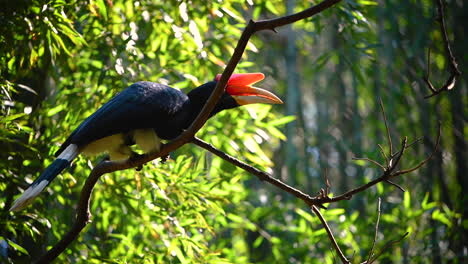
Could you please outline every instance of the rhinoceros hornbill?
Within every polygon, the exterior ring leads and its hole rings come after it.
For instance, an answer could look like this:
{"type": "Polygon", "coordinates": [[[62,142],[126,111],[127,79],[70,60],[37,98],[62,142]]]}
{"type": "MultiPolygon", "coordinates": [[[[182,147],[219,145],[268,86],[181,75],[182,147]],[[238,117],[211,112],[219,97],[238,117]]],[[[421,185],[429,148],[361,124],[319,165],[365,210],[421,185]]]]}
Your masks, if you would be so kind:
{"type": "MultiPolygon", "coordinates": [[[[81,153],[88,154],[97,154],[107,152],[111,160],[124,160],[132,157],[133,153],[130,146],[136,144],[145,153],[158,151],[162,140],[174,139],[190,126],[201,110],[219,81],[220,74],[214,80],[200,86],[185,94],[178,90],[162,84],[143,81],[135,83],[119,93],[90,116],[76,128],[66,140],[56,154],[57,158],[31,185],[14,203],[10,210],[15,211],[25,207],[63,170],[81,153]]],[[[212,112],[210,117],[223,110],[254,103],[263,103],[278,104],[283,103],[277,96],[263,89],[252,87],[256,82],[264,79],[264,75],[260,73],[248,73],[244,74],[234,74],[230,77],[224,93],[212,112]]]]}

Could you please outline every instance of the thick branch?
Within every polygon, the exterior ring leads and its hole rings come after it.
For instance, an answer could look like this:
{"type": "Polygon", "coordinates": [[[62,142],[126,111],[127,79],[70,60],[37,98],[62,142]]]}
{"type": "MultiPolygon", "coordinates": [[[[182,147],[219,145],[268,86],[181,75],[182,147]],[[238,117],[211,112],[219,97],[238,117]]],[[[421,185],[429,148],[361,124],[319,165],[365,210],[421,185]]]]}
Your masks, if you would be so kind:
{"type": "Polygon", "coordinates": [[[323,11],[340,2],[342,0],[330,0],[328,1],[324,1],[312,7],[298,13],[274,19],[266,20],[262,20],[255,23],[255,32],[267,29],[274,31],[276,27],[278,27],[293,23],[306,18],[311,17],[323,11]]]}
{"type": "Polygon", "coordinates": [[[203,126],[214,107],[223,93],[227,82],[241,59],[250,38],[254,34],[259,31],[266,30],[271,30],[275,31],[275,28],[296,22],[310,17],[319,13],[341,1],[342,0],[329,0],[321,2],[317,5],[295,14],[274,19],[255,22],[250,20],[247,26],[244,30],[240,38],[232,56],[223,72],[219,81],[215,89],[212,93],[209,99],[196,119],[186,132],[189,133],[192,138],[198,130],[203,126]]]}

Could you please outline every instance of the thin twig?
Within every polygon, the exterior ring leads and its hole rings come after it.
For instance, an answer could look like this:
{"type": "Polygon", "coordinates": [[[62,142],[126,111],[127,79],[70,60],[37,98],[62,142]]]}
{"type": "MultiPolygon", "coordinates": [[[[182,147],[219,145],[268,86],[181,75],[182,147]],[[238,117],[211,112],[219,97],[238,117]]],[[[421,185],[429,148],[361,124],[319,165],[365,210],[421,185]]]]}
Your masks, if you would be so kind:
{"type": "Polygon", "coordinates": [[[459,70],[457,62],[455,57],[452,52],[446,28],[444,8],[445,8],[443,0],[434,0],[437,5],[438,14],[437,19],[439,23],[441,32],[443,37],[444,47],[447,59],[450,63],[450,75],[447,79],[444,85],[439,89],[435,89],[431,82],[429,78],[430,74],[430,49],[428,49],[428,62],[427,60],[428,67],[428,71],[423,79],[426,84],[431,91],[431,94],[424,97],[426,99],[437,95],[445,91],[448,91],[454,88],[456,82],[456,78],[461,75],[461,71],[459,70]]]}
{"type": "MultiPolygon", "coordinates": [[[[379,98],[379,103],[381,108],[382,114],[384,121],[384,122],[386,129],[387,138],[389,147],[389,154],[390,160],[393,156],[393,147],[390,132],[385,111],[382,100],[382,98],[379,98]]],[[[389,166],[390,166],[390,164],[386,164],[389,166]]]]}
{"type": "MultiPolygon", "coordinates": [[[[423,161],[413,168],[394,172],[401,160],[405,152],[410,146],[419,141],[419,139],[415,141],[408,145],[407,141],[407,137],[404,137],[401,144],[401,149],[395,153],[390,152],[391,157],[384,171],[380,176],[375,179],[368,182],[360,186],[350,190],[342,194],[331,198],[329,197],[315,197],[313,202],[311,201],[312,204],[319,205],[325,203],[331,203],[343,200],[347,200],[351,199],[353,195],[363,191],[381,182],[386,182],[398,188],[404,192],[404,189],[400,186],[390,181],[390,179],[400,175],[408,173],[418,169],[430,160],[434,155],[438,147],[440,139],[441,133],[441,128],[439,123],[439,129],[437,138],[437,142],[433,152],[423,161]]],[[[386,125],[387,136],[390,136],[389,130],[384,111],[382,102],[381,101],[382,112],[383,110],[384,121],[386,125]]],[[[369,159],[368,159],[367,160],[376,164],[381,164],[377,162],[369,159]]],[[[385,153],[383,149],[379,144],[379,146],[383,153],[385,153]]],[[[388,141],[391,142],[391,138],[389,137],[388,141]]],[[[362,159],[366,160],[366,158],[362,159]]]]}
{"type": "Polygon", "coordinates": [[[428,157],[424,160],[414,167],[409,169],[403,170],[398,171],[393,174],[392,177],[396,177],[396,176],[409,173],[414,171],[418,169],[428,162],[435,154],[437,151],[440,143],[441,133],[441,125],[439,124],[438,134],[435,147],[434,148],[434,149],[428,157]]]}
{"type": "Polygon", "coordinates": [[[431,66],[430,68],[431,62],[430,58],[431,56],[431,50],[432,49],[428,48],[427,59],[427,70],[426,75],[423,79],[426,84],[428,87],[432,92],[432,94],[438,93],[437,92],[437,91],[434,87],[430,81],[430,74],[431,66]]]}
{"type": "Polygon", "coordinates": [[[406,136],[402,141],[401,150],[395,153],[396,157],[395,161],[384,171],[382,175],[373,180],[354,189],[348,191],[340,195],[330,198],[329,197],[325,198],[316,198],[316,201],[314,201],[314,204],[335,202],[343,200],[349,200],[353,195],[363,191],[375,185],[380,182],[383,182],[395,176],[398,172],[392,173],[399,163],[404,153],[404,149],[406,148],[407,141],[406,136]]]}
{"type": "Polygon", "coordinates": [[[354,157],[351,159],[356,160],[362,160],[370,162],[378,166],[384,171],[386,170],[386,167],[382,165],[378,162],[374,160],[367,158],[362,158],[354,157]]]}
{"type": "Polygon", "coordinates": [[[389,180],[386,180],[384,181],[392,185],[400,190],[400,191],[405,192],[405,189],[399,185],[389,180]]]}
{"type": "Polygon", "coordinates": [[[380,144],[377,144],[379,148],[379,150],[381,154],[384,158],[387,166],[388,166],[389,162],[389,160],[386,154],[385,153],[384,149],[383,148],[380,144]]]}
{"type": "Polygon", "coordinates": [[[324,179],[326,187],[324,194],[324,195],[328,196],[330,192],[331,188],[331,184],[328,177],[328,170],[329,169],[325,168],[324,179]]]}
{"type": "Polygon", "coordinates": [[[408,144],[406,148],[407,148],[407,149],[411,147],[422,140],[424,138],[422,137],[419,138],[408,144]]]}
{"type": "Polygon", "coordinates": [[[395,154],[396,156],[395,162],[394,162],[392,166],[390,166],[389,171],[392,172],[397,166],[397,165],[400,161],[403,156],[404,153],[407,148],[407,142],[408,140],[406,136],[405,136],[403,140],[402,139],[401,147],[400,151],[395,154]]]}
{"type": "Polygon", "coordinates": [[[380,219],[381,213],[381,199],[379,196],[378,201],[377,213],[378,212],[375,228],[375,235],[374,237],[372,246],[370,250],[368,258],[366,263],[370,263],[370,260],[373,254],[373,250],[374,250],[377,239],[379,226],[380,219]]]}
{"type": "Polygon", "coordinates": [[[443,0],[436,0],[437,2],[439,15],[438,18],[441,29],[443,36],[444,43],[447,54],[450,59],[450,65],[452,69],[457,75],[461,74],[460,70],[458,69],[458,65],[454,56],[452,52],[446,28],[445,17],[444,9],[445,7],[443,0]]]}
{"type": "Polygon", "coordinates": [[[335,239],[333,234],[328,224],[321,213],[319,208],[313,205],[311,207],[312,210],[317,216],[321,222],[327,233],[329,238],[333,245],[336,251],[342,262],[343,263],[351,263],[345,256],[335,239]]]}
{"type": "Polygon", "coordinates": [[[384,245],[380,251],[372,259],[370,263],[374,262],[377,259],[384,253],[386,249],[387,249],[393,245],[402,241],[409,233],[410,232],[407,232],[398,239],[391,241],[390,241],[384,245]]]}

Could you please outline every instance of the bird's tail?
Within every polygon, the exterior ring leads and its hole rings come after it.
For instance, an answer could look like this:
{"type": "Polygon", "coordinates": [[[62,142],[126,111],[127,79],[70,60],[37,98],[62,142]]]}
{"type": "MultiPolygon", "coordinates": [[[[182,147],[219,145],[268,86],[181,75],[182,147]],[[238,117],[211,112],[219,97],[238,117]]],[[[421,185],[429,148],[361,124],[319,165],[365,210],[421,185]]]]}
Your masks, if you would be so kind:
{"type": "Polygon", "coordinates": [[[31,203],[42,191],[52,180],[66,168],[70,165],[70,164],[76,157],[80,153],[78,148],[76,144],[71,144],[65,148],[65,149],[56,159],[31,185],[13,204],[9,211],[18,211],[22,209],[31,203]]]}

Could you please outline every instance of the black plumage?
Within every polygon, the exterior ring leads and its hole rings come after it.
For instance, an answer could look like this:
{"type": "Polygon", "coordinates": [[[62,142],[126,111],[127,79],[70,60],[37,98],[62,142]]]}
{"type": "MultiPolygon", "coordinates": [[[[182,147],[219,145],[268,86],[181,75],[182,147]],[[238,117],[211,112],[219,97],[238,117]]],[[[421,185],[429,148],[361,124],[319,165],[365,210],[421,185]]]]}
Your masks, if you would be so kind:
{"type": "MultiPolygon", "coordinates": [[[[136,143],[144,152],[158,151],[161,139],[166,140],[174,139],[190,126],[201,110],[210,96],[217,83],[219,75],[215,80],[204,84],[194,89],[187,94],[166,85],[144,81],[133,84],[115,96],[79,125],[70,135],[57,152],[57,158],[31,185],[15,202],[10,210],[19,210],[27,205],[64,169],[81,153],[94,154],[108,152],[111,159],[127,159],[134,154],[129,146],[136,143]]],[[[263,79],[264,75],[260,73],[234,74],[229,80],[224,93],[211,113],[210,117],[223,110],[251,103],[283,103],[280,99],[273,94],[263,89],[253,87],[250,85],[263,79]]]]}
{"type": "MultiPolygon", "coordinates": [[[[69,144],[77,144],[80,148],[95,140],[119,133],[127,133],[136,129],[145,129],[149,128],[153,129],[159,138],[167,140],[172,139],[181,134],[183,130],[189,126],[201,110],[216,85],[216,81],[208,82],[193,90],[187,95],[180,91],[166,85],[150,82],[142,81],[133,84],[118,94],[105,104],[89,117],[76,129],[72,133],[57,152],[56,155],[60,154],[69,144]]],[[[232,108],[239,106],[232,97],[225,93],[211,114],[212,116],[222,110],[232,108]]]]}

